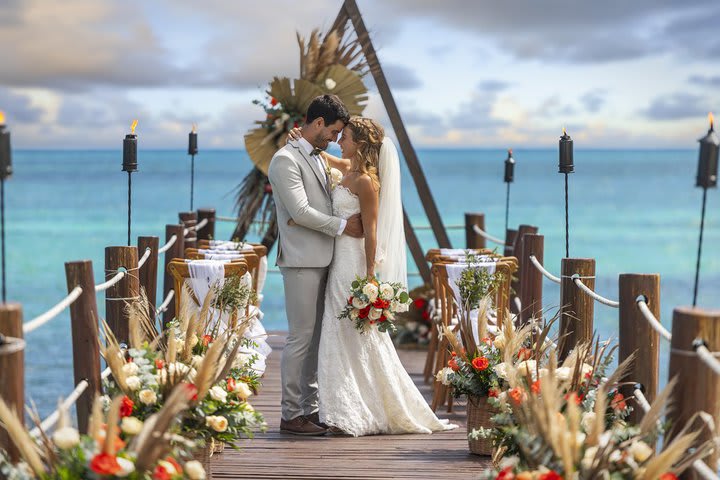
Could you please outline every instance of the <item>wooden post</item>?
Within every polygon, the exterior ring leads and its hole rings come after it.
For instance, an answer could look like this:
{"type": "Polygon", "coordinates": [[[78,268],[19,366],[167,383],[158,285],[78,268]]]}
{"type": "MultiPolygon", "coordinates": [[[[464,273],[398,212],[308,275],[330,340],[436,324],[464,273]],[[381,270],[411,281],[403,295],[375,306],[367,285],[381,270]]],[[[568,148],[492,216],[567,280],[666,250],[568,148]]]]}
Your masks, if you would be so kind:
{"type": "Polygon", "coordinates": [[[149,257],[139,269],[139,275],[140,287],[144,290],[148,300],[148,313],[150,318],[154,318],[157,299],[157,281],[158,259],[159,237],[155,236],[142,236],[138,238],[138,254],[141,258],[145,253],[146,249],[150,248],[151,252],[149,257]]]}
{"type": "Polygon", "coordinates": [[[90,260],[65,262],[66,279],[68,292],[79,286],[83,289],[82,294],[71,304],[70,309],[73,358],[74,381],[76,386],[81,380],[87,380],[89,385],[87,391],[76,401],[76,409],[79,429],[80,433],[86,433],[94,399],[97,395],[101,395],[101,369],[98,339],[98,312],[92,263],[90,260]]]}
{"type": "Polygon", "coordinates": [[[571,277],[577,273],[586,286],[593,290],[595,285],[595,259],[564,258],[561,262],[561,285],[560,290],[561,302],[561,315],[560,324],[559,359],[563,360],[576,345],[592,341],[593,329],[594,299],[589,296],[578,288],[571,277]]]}
{"type": "MultiPolygon", "coordinates": [[[[197,223],[197,212],[180,212],[179,215],[180,224],[182,224],[185,228],[194,227],[197,223]]],[[[197,233],[193,228],[184,237],[184,244],[185,248],[196,248],[197,244],[197,233]]]]}
{"type": "Polygon", "coordinates": [[[431,284],[431,276],[430,269],[423,253],[422,248],[411,224],[408,215],[403,207],[404,225],[406,240],[419,272],[425,284],[431,284]]]}
{"type": "MultiPolygon", "coordinates": [[[[20,419],[24,422],[24,348],[10,354],[2,354],[0,346],[0,396],[10,408],[14,409],[20,419]]],[[[22,339],[23,335],[22,322],[22,306],[17,303],[0,304],[0,335],[22,339]]],[[[4,429],[0,428],[0,447],[8,452],[12,461],[19,461],[19,453],[11,438],[4,429]]]]}
{"type": "Polygon", "coordinates": [[[505,239],[505,246],[503,252],[503,256],[513,256],[513,248],[515,240],[517,236],[517,230],[513,229],[507,229],[505,239]]]}
{"type": "Polygon", "coordinates": [[[475,232],[474,227],[476,224],[481,230],[485,231],[485,215],[481,213],[465,213],[466,249],[479,249],[486,248],[486,238],[475,232]]]}
{"type": "MultiPolygon", "coordinates": [[[[672,424],[671,430],[666,438],[670,440],[696,412],[704,411],[714,419],[716,432],[720,424],[720,376],[716,375],[699,357],[693,354],[693,342],[697,339],[704,340],[709,351],[714,352],[720,351],[720,310],[709,311],[688,307],[678,307],[673,311],[672,334],[669,373],[669,380],[678,379],[670,401],[673,406],[668,416],[672,424]]],[[[715,471],[719,456],[716,448],[716,452],[703,460],[715,471]]],[[[706,427],[697,442],[701,442],[711,439],[706,427]]]]}
{"type": "Polygon", "coordinates": [[[198,222],[200,222],[204,219],[208,219],[208,223],[202,228],[197,231],[197,240],[210,240],[215,239],[215,233],[216,211],[215,209],[206,208],[204,209],[198,209],[197,214],[198,222]]]}
{"type": "Polygon", "coordinates": [[[128,344],[129,332],[126,308],[127,303],[135,300],[139,297],[138,254],[137,246],[113,246],[105,248],[105,281],[110,280],[120,271],[127,271],[126,275],[118,282],[106,290],[106,321],[116,337],[119,343],[128,344]]]}
{"type": "MultiPolygon", "coordinates": [[[[660,321],[660,276],[656,274],[620,274],[619,279],[619,352],[618,364],[622,362],[631,355],[635,355],[634,360],[627,375],[621,380],[632,384],[622,388],[622,392],[625,397],[632,397],[635,383],[643,385],[643,392],[648,401],[652,403],[656,396],[659,383],[659,334],[655,331],[644,317],[637,304],[638,297],[644,297],[649,308],[655,317],[660,321]]],[[[642,408],[635,403],[629,418],[629,422],[639,424],[644,414],[642,408]]]]}
{"type": "Polygon", "coordinates": [[[532,319],[540,319],[542,315],[543,274],[533,266],[529,258],[530,256],[534,255],[542,265],[544,258],[544,236],[536,234],[527,234],[523,237],[521,250],[522,252],[522,265],[520,282],[521,300],[523,310],[521,313],[521,320],[523,324],[527,323],[532,319]]]}
{"type": "MultiPolygon", "coordinates": [[[[166,225],[166,242],[170,240],[173,236],[176,236],[176,242],[165,252],[164,263],[164,276],[163,301],[170,291],[174,289],[173,279],[169,272],[167,267],[173,258],[184,258],[184,252],[185,248],[184,239],[184,226],[180,225],[166,225]]],[[[175,316],[175,302],[171,301],[167,309],[163,314],[163,326],[172,320],[175,316]]],[[[176,296],[179,293],[175,292],[176,296]]]]}
{"type": "MultiPolygon", "coordinates": [[[[514,293],[511,297],[510,308],[513,313],[518,313],[513,297],[519,297],[522,301],[522,296],[520,279],[524,268],[523,243],[523,237],[527,234],[537,234],[538,230],[538,227],[529,225],[520,225],[516,236],[514,240],[512,256],[516,257],[518,261],[518,270],[515,275],[511,284],[514,293]]],[[[523,304],[522,306],[523,310],[525,307],[523,304]]]]}

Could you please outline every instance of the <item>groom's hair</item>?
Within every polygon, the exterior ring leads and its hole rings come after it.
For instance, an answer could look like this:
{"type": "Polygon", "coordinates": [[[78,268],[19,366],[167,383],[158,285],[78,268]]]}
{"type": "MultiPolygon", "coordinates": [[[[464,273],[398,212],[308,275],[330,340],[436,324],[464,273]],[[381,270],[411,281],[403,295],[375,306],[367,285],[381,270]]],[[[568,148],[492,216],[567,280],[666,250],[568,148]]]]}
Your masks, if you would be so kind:
{"type": "Polygon", "coordinates": [[[318,118],[322,117],[326,126],[331,125],[340,120],[345,124],[349,123],[350,116],[348,111],[338,96],[329,94],[325,94],[317,97],[310,103],[306,115],[306,123],[310,123],[318,118]]]}

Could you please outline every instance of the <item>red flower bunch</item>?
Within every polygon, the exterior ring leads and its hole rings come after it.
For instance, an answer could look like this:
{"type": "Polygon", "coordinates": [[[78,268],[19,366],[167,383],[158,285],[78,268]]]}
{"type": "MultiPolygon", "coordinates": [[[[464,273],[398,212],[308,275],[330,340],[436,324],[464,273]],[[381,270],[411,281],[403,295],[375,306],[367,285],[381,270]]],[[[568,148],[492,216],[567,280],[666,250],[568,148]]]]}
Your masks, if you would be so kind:
{"type": "Polygon", "coordinates": [[[127,417],[132,415],[133,411],[134,403],[128,396],[124,396],[121,403],[119,411],[121,417],[127,417]]]}
{"type": "Polygon", "coordinates": [[[122,470],[115,455],[104,453],[102,452],[94,456],[89,465],[91,470],[98,475],[114,475],[122,470]]]}

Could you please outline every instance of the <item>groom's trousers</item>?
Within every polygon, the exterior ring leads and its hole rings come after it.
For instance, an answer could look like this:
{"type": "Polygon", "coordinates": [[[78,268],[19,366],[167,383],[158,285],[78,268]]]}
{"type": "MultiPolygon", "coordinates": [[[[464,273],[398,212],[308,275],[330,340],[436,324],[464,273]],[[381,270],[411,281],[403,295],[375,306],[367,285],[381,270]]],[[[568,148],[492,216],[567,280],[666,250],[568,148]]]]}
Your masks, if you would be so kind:
{"type": "Polygon", "coordinates": [[[282,357],[281,372],[283,389],[281,406],[283,419],[290,420],[302,415],[309,415],[318,411],[318,388],[317,381],[318,351],[324,306],[328,268],[301,268],[281,267],[285,292],[286,310],[289,331],[282,357]]]}

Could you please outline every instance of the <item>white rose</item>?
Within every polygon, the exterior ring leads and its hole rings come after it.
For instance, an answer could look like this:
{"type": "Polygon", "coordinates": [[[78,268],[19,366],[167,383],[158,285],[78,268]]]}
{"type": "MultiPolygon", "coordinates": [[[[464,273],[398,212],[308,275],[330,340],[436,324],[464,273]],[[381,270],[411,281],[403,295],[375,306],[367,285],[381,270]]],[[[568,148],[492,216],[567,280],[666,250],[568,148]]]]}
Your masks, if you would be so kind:
{"type": "Polygon", "coordinates": [[[193,460],[185,463],[184,468],[185,472],[190,480],[206,480],[206,473],[202,465],[199,461],[193,460]]]}
{"type": "Polygon", "coordinates": [[[380,298],[384,300],[389,300],[393,299],[394,295],[394,290],[392,286],[386,283],[384,283],[380,285],[379,290],[380,298]]]}
{"type": "Polygon", "coordinates": [[[214,430],[218,432],[222,432],[226,431],[228,426],[228,422],[226,418],[222,416],[207,416],[206,419],[206,425],[211,427],[214,430]]]}
{"type": "Polygon", "coordinates": [[[500,362],[502,363],[499,363],[493,367],[494,372],[498,375],[498,377],[505,379],[507,378],[507,366],[505,362],[500,362]]]}
{"type": "Polygon", "coordinates": [[[135,467],[132,461],[125,458],[120,457],[116,457],[117,462],[121,469],[119,472],[115,473],[115,476],[122,478],[127,477],[131,473],[135,471],[135,467]]]}
{"type": "Polygon", "coordinates": [[[446,386],[450,384],[448,376],[452,373],[453,373],[453,370],[447,367],[446,367],[442,369],[436,374],[436,381],[440,382],[442,385],[446,385],[446,386]]]}
{"type": "Polygon", "coordinates": [[[354,297],[352,301],[352,306],[357,309],[361,309],[365,308],[368,304],[361,299],[357,297],[354,297]]]}
{"type": "Polygon", "coordinates": [[[249,412],[253,412],[255,411],[254,407],[250,404],[246,402],[243,404],[242,405],[243,409],[249,412]]]}
{"type": "Polygon", "coordinates": [[[503,334],[499,334],[501,335],[496,336],[493,342],[493,344],[498,350],[502,350],[505,346],[505,338],[503,334]]]}
{"type": "Polygon", "coordinates": [[[583,429],[586,433],[590,433],[595,423],[596,419],[596,415],[594,411],[591,411],[583,413],[581,421],[581,425],[583,429]]]}
{"type": "Polygon", "coordinates": [[[128,362],[123,365],[122,368],[123,373],[128,376],[136,375],[137,374],[139,370],[139,365],[134,362],[128,362]]]}
{"type": "Polygon", "coordinates": [[[409,309],[409,305],[408,303],[404,303],[398,302],[398,306],[397,309],[393,309],[398,313],[403,313],[408,311],[409,309]]]}
{"type": "Polygon", "coordinates": [[[589,373],[591,373],[593,372],[593,368],[591,365],[584,363],[583,362],[581,369],[581,376],[583,377],[589,373]]]}
{"type": "Polygon", "coordinates": [[[126,384],[129,389],[133,391],[137,391],[141,386],[141,381],[139,377],[135,376],[130,376],[126,378],[126,384]]]}
{"type": "Polygon", "coordinates": [[[182,338],[176,337],[175,340],[175,347],[177,351],[181,351],[183,350],[185,346],[185,342],[182,338]]]}
{"type": "Polygon", "coordinates": [[[333,90],[336,86],[337,85],[335,81],[331,78],[326,78],[324,84],[325,82],[325,87],[329,90],[333,90]]]}
{"type": "Polygon", "coordinates": [[[55,445],[62,450],[68,450],[74,447],[79,444],[80,440],[80,436],[78,431],[71,427],[64,427],[55,431],[52,436],[52,439],[55,445]]]}
{"type": "Polygon", "coordinates": [[[598,449],[599,448],[595,446],[591,446],[586,449],[581,463],[582,468],[588,470],[592,468],[593,462],[598,449]]]}
{"type": "Polygon", "coordinates": [[[378,287],[371,283],[367,283],[364,287],[363,286],[362,293],[366,295],[371,303],[375,302],[377,298],[378,294],[378,287]]]}
{"type": "Polygon", "coordinates": [[[156,393],[152,390],[148,389],[145,389],[140,391],[138,395],[140,402],[146,405],[151,405],[157,403],[157,397],[156,393]]]}
{"type": "Polygon", "coordinates": [[[284,112],[281,114],[281,118],[283,122],[285,122],[290,119],[290,115],[288,113],[284,112]]]}
{"type": "Polygon", "coordinates": [[[370,310],[368,317],[371,320],[378,320],[382,315],[382,311],[383,310],[372,307],[370,310]]]}
{"type": "Polygon", "coordinates": [[[190,346],[191,348],[197,345],[199,341],[199,339],[197,335],[193,333],[190,338],[189,341],[190,346]]]}
{"type": "Polygon", "coordinates": [[[350,317],[352,320],[356,320],[359,316],[359,311],[357,310],[352,310],[350,313],[350,317]]]}
{"type": "Polygon", "coordinates": [[[636,441],[631,444],[629,450],[632,455],[636,461],[641,462],[645,462],[654,452],[652,448],[642,441],[636,441]]]}
{"type": "Polygon", "coordinates": [[[330,170],[331,176],[331,180],[334,186],[335,185],[340,184],[343,178],[343,175],[341,171],[335,168],[331,168],[330,170]]]}
{"type": "Polygon", "coordinates": [[[192,358],[191,363],[193,367],[198,368],[201,364],[203,360],[203,356],[198,355],[194,355],[192,358]]]}
{"type": "Polygon", "coordinates": [[[210,390],[209,392],[210,396],[213,400],[225,403],[227,399],[227,392],[219,386],[213,386],[210,390]]]}
{"type": "Polygon", "coordinates": [[[244,401],[252,395],[252,391],[247,383],[240,381],[236,381],[234,392],[244,401]]]}
{"type": "Polygon", "coordinates": [[[124,417],[121,421],[121,430],[125,433],[129,435],[138,435],[141,431],[143,427],[143,422],[137,418],[132,416],[124,417]]]}
{"type": "Polygon", "coordinates": [[[528,360],[526,361],[522,361],[517,367],[518,373],[524,377],[527,377],[529,374],[534,380],[536,372],[536,360],[528,360]]]}
{"type": "Polygon", "coordinates": [[[572,371],[570,367],[560,367],[556,369],[556,376],[559,381],[568,381],[572,375],[572,371]]]}

